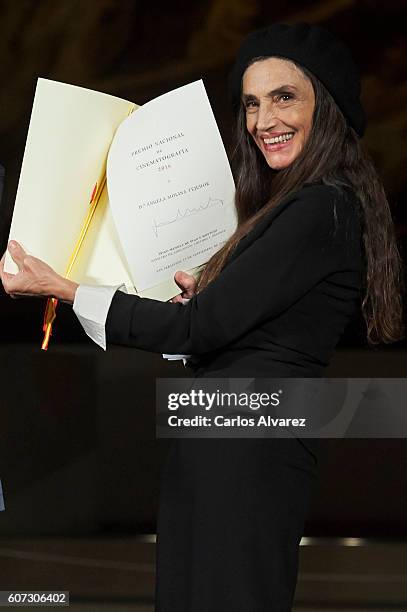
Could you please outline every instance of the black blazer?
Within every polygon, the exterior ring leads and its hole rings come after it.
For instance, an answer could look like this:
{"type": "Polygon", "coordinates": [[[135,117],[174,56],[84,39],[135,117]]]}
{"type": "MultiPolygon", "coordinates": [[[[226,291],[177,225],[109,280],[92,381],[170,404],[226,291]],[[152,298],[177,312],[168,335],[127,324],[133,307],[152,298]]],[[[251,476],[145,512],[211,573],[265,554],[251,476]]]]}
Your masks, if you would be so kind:
{"type": "Polygon", "coordinates": [[[193,354],[190,364],[196,376],[223,377],[288,377],[292,376],[305,377],[321,376],[346,325],[360,305],[363,265],[359,214],[355,196],[349,191],[319,184],[307,186],[284,200],[264,217],[249,234],[242,239],[218,277],[184,306],[116,292],[111,303],[106,323],[106,343],[115,343],[161,353],[193,354]]]}

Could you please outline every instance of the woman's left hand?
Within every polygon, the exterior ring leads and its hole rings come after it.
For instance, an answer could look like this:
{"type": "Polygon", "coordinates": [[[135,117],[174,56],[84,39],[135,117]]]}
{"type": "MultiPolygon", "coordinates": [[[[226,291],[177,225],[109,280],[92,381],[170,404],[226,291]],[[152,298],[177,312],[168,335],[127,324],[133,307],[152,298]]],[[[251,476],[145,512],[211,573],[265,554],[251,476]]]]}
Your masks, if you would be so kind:
{"type": "Polygon", "coordinates": [[[170,302],[175,303],[185,303],[185,300],[189,301],[196,293],[197,281],[194,276],[183,271],[177,271],[174,276],[174,280],[179,287],[183,290],[181,294],[179,294],[170,300],[170,302]]]}
{"type": "Polygon", "coordinates": [[[19,270],[17,274],[11,274],[4,271],[4,263],[6,252],[3,256],[0,262],[0,276],[5,292],[12,297],[46,297],[51,296],[69,303],[73,303],[77,284],[59,275],[47,264],[41,260],[26,253],[19,243],[15,241],[10,241],[8,249],[13,260],[17,265],[19,270]]]}

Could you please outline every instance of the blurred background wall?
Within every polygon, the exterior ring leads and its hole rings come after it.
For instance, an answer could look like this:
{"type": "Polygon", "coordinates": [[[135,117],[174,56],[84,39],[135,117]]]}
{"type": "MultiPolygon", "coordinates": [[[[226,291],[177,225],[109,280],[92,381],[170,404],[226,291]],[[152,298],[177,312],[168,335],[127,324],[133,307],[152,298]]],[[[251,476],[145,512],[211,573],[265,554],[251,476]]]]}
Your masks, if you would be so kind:
{"type": "MultiPolygon", "coordinates": [[[[148,3],[135,0],[1,0],[0,5],[0,162],[6,169],[5,189],[0,207],[0,247],[5,251],[37,77],[54,79],[116,95],[141,104],[163,92],[203,77],[228,153],[233,147],[233,126],[226,88],[227,75],[239,42],[248,31],[275,21],[310,21],[326,26],[347,43],[362,71],[363,100],[368,116],[368,129],[364,141],[376,163],[388,193],[404,257],[407,231],[406,194],[407,77],[404,3],[400,1],[342,0],[319,1],[205,0],[195,3],[184,0],[148,3]]],[[[116,347],[104,353],[88,340],[68,306],[61,306],[48,353],[41,352],[43,300],[12,300],[0,292],[0,476],[3,481],[7,511],[0,516],[0,534],[53,533],[82,533],[119,530],[154,531],[160,471],[167,444],[154,438],[154,385],[156,376],[184,376],[183,365],[164,363],[160,356],[116,347]]],[[[319,490],[307,528],[311,534],[378,535],[407,535],[405,484],[406,450],[405,440],[341,440],[328,442],[319,490]]],[[[365,348],[359,323],[349,328],[329,372],[330,376],[406,376],[406,342],[372,351],[365,348]]]]}

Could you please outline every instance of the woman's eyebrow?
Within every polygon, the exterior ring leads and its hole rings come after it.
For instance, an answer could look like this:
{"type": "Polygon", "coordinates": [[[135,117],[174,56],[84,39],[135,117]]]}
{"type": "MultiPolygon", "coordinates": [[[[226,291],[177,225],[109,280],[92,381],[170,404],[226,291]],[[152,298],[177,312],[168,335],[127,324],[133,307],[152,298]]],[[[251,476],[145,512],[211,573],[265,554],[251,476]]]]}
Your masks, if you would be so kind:
{"type": "MultiPolygon", "coordinates": [[[[293,85],[286,84],[274,89],[267,93],[267,96],[272,97],[275,95],[283,93],[288,91],[297,92],[297,88],[293,85]]],[[[253,94],[247,93],[248,94],[243,93],[242,96],[242,100],[245,101],[254,100],[258,98],[253,94]]]]}
{"type": "Polygon", "coordinates": [[[277,94],[286,92],[287,90],[290,91],[297,92],[297,88],[293,85],[287,84],[285,85],[283,85],[273,90],[268,93],[269,96],[272,96],[277,94]]]}
{"type": "Polygon", "coordinates": [[[245,102],[253,100],[255,100],[258,98],[255,95],[251,94],[244,94],[243,92],[242,96],[242,100],[245,102]]]}

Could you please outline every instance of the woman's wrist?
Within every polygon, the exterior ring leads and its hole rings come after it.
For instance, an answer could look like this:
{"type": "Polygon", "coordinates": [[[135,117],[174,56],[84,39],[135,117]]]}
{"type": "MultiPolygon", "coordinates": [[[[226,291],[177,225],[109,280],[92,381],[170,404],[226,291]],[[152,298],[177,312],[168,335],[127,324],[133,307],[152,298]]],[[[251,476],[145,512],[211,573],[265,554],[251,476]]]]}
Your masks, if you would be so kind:
{"type": "Polygon", "coordinates": [[[79,284],[72,281],[66,278],[60,277],[57,285],[52,293],[54,297],[66,303],[73,304],[75,297],[76,291],[79,286],[79,284]]]}

